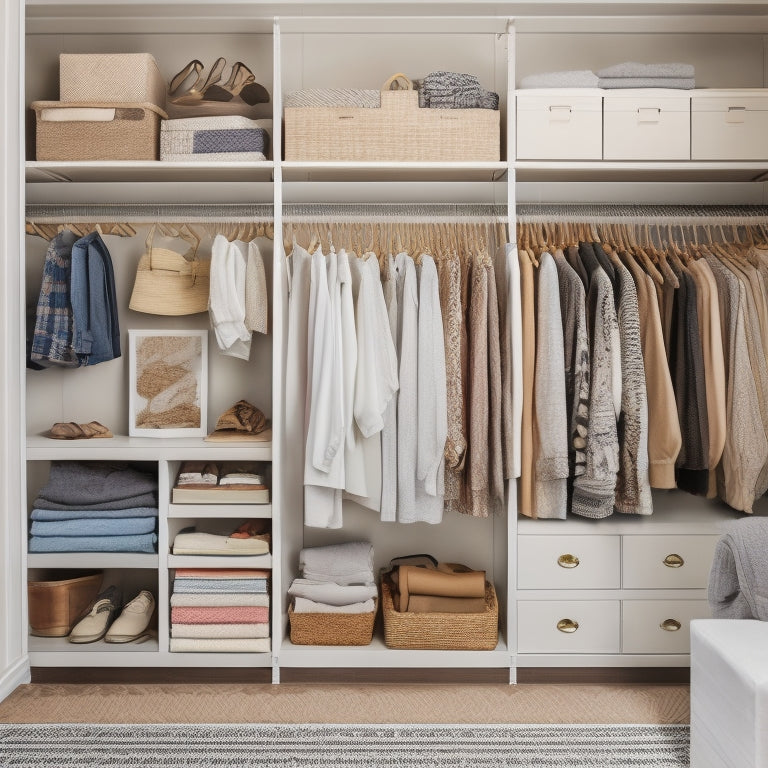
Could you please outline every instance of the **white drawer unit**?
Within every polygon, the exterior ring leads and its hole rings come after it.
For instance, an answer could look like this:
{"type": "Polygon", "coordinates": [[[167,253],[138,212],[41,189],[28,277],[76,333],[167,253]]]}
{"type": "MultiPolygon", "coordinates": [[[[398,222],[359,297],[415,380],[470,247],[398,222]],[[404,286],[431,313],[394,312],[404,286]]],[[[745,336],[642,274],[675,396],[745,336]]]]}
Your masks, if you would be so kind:
{"type": "Polygon", "coordinates": [[[691,156],[690,145],[690,98],[688,92],[668,89],[627,89],[605,92],[603,103],[603,160],[689,160],[691,156]]]}
{"type": "Polygon", "coordinates": [[[696,160],[768,160],[768,89],[700,89],[692,92],[691,107],[691,159],[696,160]]]}
{"type": "Polygon", "coordinates": [[[521,160],[598,160],[602,158],[602,89],[560,89],[539,89],[521,90],[517,92],[517,158],[521,160]]]}
{"type": "Polygon", "coordinates": [[[627,600],[622,602],[622,652],[638,654],[686,654],[690,652],[690,620],[700,618],[707,618],[711,616],[708,602],[703,600],[627,600]]]}
{"type": "Polygon", "coordinates": [[[518,601],[518,653],[602,653],[609,654],[620,653],[620,601],[518,601]]]}
{"type": "Polygon", "coordinates": [[[715,547],[719,537],[715,535],[640,535],[622,537],[622,586],[626,589],[688,589],[705,589],[708,584],[709,573],[715,547]]]}
{"type": "Polygon", "coordinates": [[[518,584],[521,589],[614,589],[620,587],[620,536],[558,536],[531,535],[520,537],[518,541],[518,584]]]}

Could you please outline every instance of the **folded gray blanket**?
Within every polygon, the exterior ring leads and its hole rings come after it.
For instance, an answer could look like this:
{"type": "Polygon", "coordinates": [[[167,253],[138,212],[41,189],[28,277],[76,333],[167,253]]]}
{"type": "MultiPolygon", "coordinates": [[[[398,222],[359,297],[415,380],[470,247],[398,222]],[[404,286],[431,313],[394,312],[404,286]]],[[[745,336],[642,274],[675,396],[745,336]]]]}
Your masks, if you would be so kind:
{"type": "Polygon", "coordinates": [[[131,507],[123,509],[42,509],[34,508],[30,516],[31,521],[63,521],[88,519],[110,519],[158,517],[158,507],[131,507]]]}
{"type": "Polygon", "coordinates": [[[689,90],[695,88],[695,78],[668,78],[638,77],[636,78],[600,78],[598,81],[598,87],[604,89],[625,89],[648,88],[660,88],[689,90]]]}
{"type": "Polygon", "coordinates": [[[717,543],[710,573],[708,596],[713,618],[732,619],[751,619],[768,620],[768,561],[765,556],[768,551],[768,518],[750,518],[736,521],[728,525],[726,532],[717,543]]]}
{"type": "Polygon", "coordinates": [[[681,63],[663,63],[647,64],[635,62],[625,62],[600,69],[595,74],[600,78],[693,78],[695,74],[695,69],[693,65],[681,63]]]}
{"type": "Polygon", "coordinates": [[[478,108],[498,110],[499,106],[499,99],[498,94],[483,89],[477,77],[470,74],[439,71],[428,74],[419,84],[419,105],[424,108],[453,109],[461,109],[478,108]]]}
{"type": "Polygon", "coordinates": [[[560,71],[534,74],[521,78],[520,89],[543,88],[598,88],[598,77],[594,72],[587,70],[575,70],[573,71],[560,71]]]}
{"type": "Polygon", "coordinates": [[[82,462],[56,460],[51,463],[49,479],[39,493],[40,498],[61,504],[76,505],[90,505],[103,502],[132,499],[131,506],[152,506],[133,503],[134,497],[157,491],[157,477],[149,473],[141,471],[129,464],[105,461],[82,462]]]}
{"type": "MultiPolygon", "coordinates": [[[[158,502],[158,492],[151,492],[132,497],[110,501],[97,501],[87,504],[67,504],[38,497],[33,503],[34,509],[53,511],[63,511],[77,513],[96,513],[110,510],[119,511],[147,508],[157,508],[158,502]]],[[[74,517],[81,517],[83,514],[75,514],[74,517]]]]}

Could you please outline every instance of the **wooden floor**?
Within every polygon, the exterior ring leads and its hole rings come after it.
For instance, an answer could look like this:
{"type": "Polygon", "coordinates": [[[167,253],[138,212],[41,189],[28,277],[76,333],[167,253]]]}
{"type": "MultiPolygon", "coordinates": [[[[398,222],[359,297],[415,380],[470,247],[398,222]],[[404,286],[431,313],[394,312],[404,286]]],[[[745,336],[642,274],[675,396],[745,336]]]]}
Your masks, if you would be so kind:
{"type": "Polygon", "coordinates": [[[0,723],[60,722],[123,723],[177,723],[256,722],[307,723],[311,722],[350,723],[689,723],[689,690],[687,685],[523,684],[514,686],[499,684],[430,685],[410,684],[350,685],[285,683],[275,686],[267,684],[32,684],[21,686],[0,704],[0,723]]]}

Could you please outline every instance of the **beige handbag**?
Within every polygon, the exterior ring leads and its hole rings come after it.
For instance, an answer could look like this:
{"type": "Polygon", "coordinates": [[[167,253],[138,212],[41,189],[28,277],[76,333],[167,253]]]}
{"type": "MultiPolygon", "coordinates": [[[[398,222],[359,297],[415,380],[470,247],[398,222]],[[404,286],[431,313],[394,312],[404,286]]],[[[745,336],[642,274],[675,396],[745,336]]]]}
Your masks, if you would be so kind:
{"type": "Polygon", "coordinates": [[[155,229],[153,225],[147,238],[145,251],[139,262],[129,306],[132,310],[156,315],[177,316],[207,312],[210,286],[210,261],[196,258],[199,241],[189,229],[184,227],[180,228],[180,236],[192,245],[191,249],[185,255],[169,249],[152,246],[155,229]]]}

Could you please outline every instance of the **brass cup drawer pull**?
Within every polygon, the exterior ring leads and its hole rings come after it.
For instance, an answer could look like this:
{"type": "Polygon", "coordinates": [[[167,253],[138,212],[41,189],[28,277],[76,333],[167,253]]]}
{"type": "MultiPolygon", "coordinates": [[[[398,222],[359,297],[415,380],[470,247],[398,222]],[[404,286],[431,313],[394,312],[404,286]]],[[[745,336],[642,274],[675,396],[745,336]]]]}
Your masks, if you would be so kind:
{"type": "Polygon", "coordinates": [[[572,633],[577,631],[579,627],[579,622],[566,618],[560,620],[557,624],[557,628],[560,632],[567,633],[572,633]]]}
{"type": "Polygon", "coordinates": [[[575,568],[581,563],[578,557],[572,554],[563,554],[558,557],[557,563],[561,568],[569,569],[575,568]]]}
{"type": "Polygon", "coordinates": [[[668,555],[664,558],[663,563],[666,567],[673,568],[681,568],[684,564],[684,559],[678,554],[673,553],[668,555]]]}
{"type": "Polygon", "coordinates": [[[682,626],[680,622],[674,619],[666,619],[659,625],[662,630],[669,632],[674,632],[680,630],[682,626]]]}

